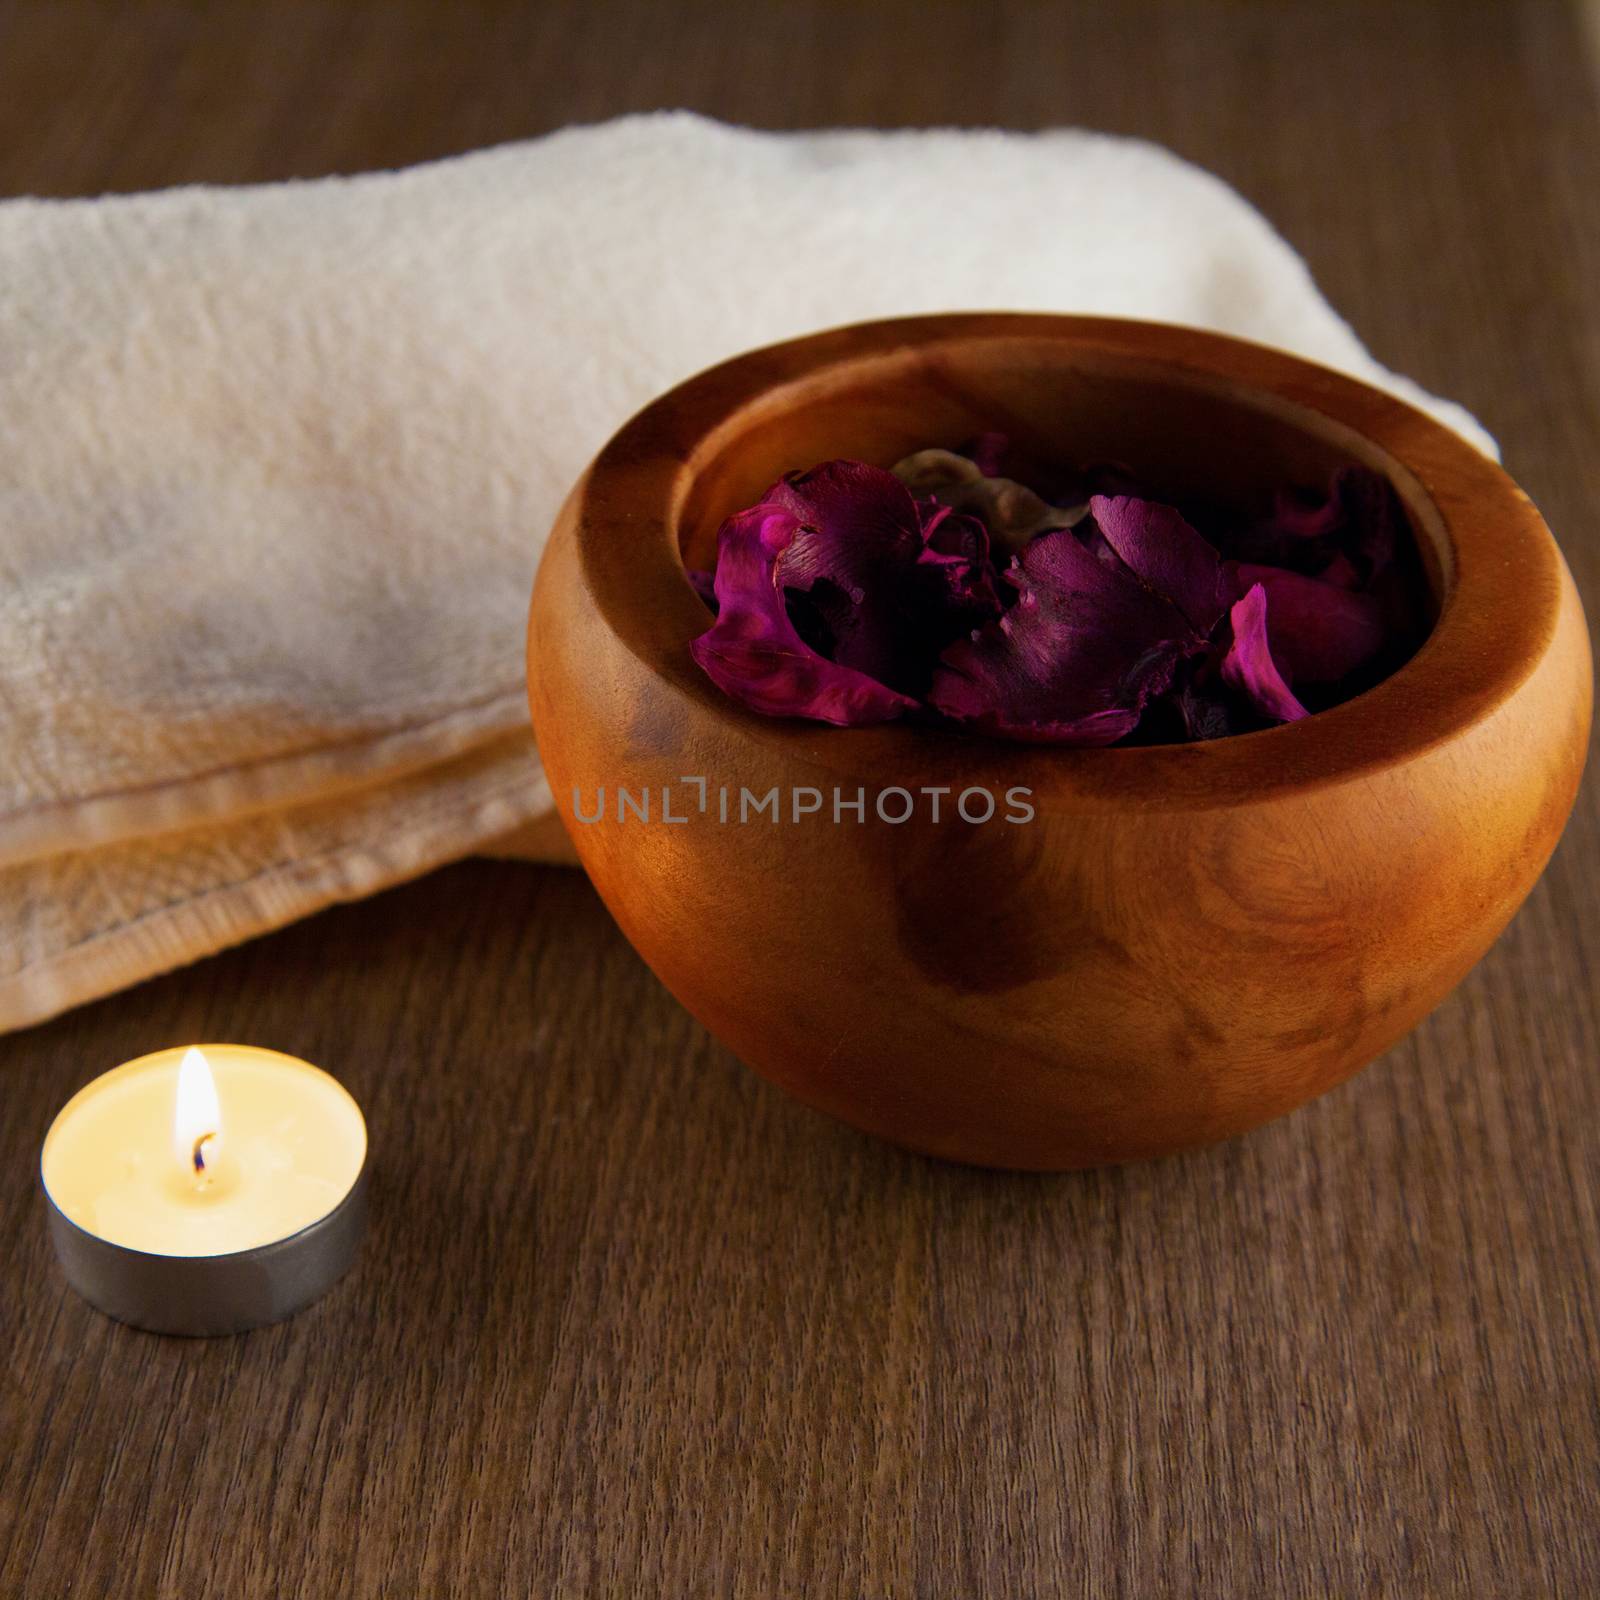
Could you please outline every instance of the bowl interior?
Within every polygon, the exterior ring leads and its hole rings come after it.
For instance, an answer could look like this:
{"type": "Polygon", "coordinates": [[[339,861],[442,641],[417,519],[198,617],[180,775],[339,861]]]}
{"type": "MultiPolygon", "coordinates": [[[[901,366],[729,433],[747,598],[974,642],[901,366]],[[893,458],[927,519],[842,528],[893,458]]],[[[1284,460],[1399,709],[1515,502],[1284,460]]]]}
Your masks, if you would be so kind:
{"type": "Polygon", "coordinates": [[[835,769],[879,787],[931,768],[1029,786],[1045,804],[1063,808],[1233,806],[1277,792],[1350,781],[1448,739],[1494,711],[1524,681],[1551,639],[1561,607],[1562,562],[1536,510],[1500,467],[1439,422],[1387,393],[1280,352],[1192,329],[1114,319],[1021,313],[954,313],[856,325],[748,353],[690,379],[640,412],[600,453],[574,506],[578,558],[602,624],[670,696],[682,727],[694,719],[801,764],[835,769]],[[1354,462],[1386,476],[1402,506],[1435,615],[1431,633],[1409,661],[1364,693],[1295,723],[1203,743],[1079,749],[1024,745],[898,723],[851,729],[759,716],[725,697],[693,664],[688,644],[708,626],[708,612],[684,576],[684,566],[711,567],[721,520],[754,501],[782,473],[845,454],[886,465],[929,444],[955,445],[993,428],[1044,463],[1078,466],[1097,459],[1123,463],[1154,497],[1255,516],[1281,486],[1323,489],[1335,467],[1354,462]]]}
{"type": "Polygon", "coordinates": [[[1333,418],[1205,370],[1067,344],[1020,339],[987,341],[959,352],[895,353],[838,367],[734,417],[699,458],[676,520],[674,536],[686,567],[714,567],[716,530],[725,516],[752,503],[780,474],[843,455],[886,465],[932,444],[955,447],[990,429],[1005,434],[1022,457],[1045,469],[1111,461],[1126,467],[1147,496],[1252,521],[1270,512],[1275,491],[1289,486],[1321,493],[1337,467],[1357,463],[1382,473],[1396,489],[1435,613],[1447,591],[1452,562],[1450,545],[1436,511],[1414,476],[1380,445],[1333,418]]]}

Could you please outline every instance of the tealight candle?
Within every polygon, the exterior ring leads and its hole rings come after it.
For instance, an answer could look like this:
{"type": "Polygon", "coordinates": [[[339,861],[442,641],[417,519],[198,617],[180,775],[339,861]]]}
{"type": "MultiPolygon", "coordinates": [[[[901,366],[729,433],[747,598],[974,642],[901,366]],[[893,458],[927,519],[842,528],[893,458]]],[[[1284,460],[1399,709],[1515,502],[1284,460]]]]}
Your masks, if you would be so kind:
{"type": "Polygon", "coordinates": [[[269,1050],[232,1044],[166,1050],[123,1064],[86,1085],[59,1112],[45,1139],[40,1163],[53,1241],[68,1280],[83,1297],[114,1318],[154,1331],[195,1335],[237,1332],[287,1317],[324,1293],[349,1267],[363,1227],[367,1134],[360,1106],[334,1078],[305,1062],[269,1050]]]}

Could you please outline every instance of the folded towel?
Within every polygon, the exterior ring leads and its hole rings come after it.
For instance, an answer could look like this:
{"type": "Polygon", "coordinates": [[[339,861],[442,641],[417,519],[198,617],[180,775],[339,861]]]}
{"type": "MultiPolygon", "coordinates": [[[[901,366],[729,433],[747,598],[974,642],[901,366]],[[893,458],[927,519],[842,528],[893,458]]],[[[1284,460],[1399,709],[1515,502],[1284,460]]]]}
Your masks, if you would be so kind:
{"type": "Polygon", "coordinates": [[[1271,227],[1223,183],[1148,144],[1076,131],[763,134],[673,113],[627,119],[397,173],[262,187],[0,205],[0,1029],[17,1027],[311,912],[481,849],[551,810],[526,722],[522,662],[525,611],[542,542],[562,497],[597,447],[634,409],[677,380],[738,350],[854,319],[946,309],[1082,310],[1188,322],[1275,344],[1405,394],[1492,451],[1471,418],[1376,365],[1271,227]]]}

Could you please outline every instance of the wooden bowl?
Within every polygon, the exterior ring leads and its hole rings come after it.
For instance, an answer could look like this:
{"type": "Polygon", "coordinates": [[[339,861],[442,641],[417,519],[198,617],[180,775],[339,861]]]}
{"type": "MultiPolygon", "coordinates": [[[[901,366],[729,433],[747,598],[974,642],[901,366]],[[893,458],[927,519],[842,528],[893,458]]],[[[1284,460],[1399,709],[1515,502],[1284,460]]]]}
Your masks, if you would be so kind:
{"type": "Polygon", "coordinates": [[[1264,348],[1181,328],[1097,318],[985,314],[924,317],[849,327],[744,355],[684,383],[639,413],[601,452],[560,513],[535,590],[527,664],[537,741],[579,857],[628,938],[680,1001],[743,1060],[803,1102],[880,1136],[944,1157],[1011,1168],[1062,1169],[1160,1155],[1233,1135],[1286,1112],[1366,1065],[1441,1001],[1497,936],[1537,879],[1560,835],[1581,778],[1591,710],[1590,652],[1583,614],[1566,565],[1533,505],[1501,469],[1427,415],[1362,383],[1264,348]],[[1057,751],[895,725],[851,730],[760,717],[726,698],[697,670],[687,645],[711,623],[683,568],[711,565],[716,526],[785,471],[844,454],[886,464],[926,444],[952,444],[992,427],[1048,457],[1126,461],[1153,494],[1256,506],[1283,482],[1318,484],[1341,461],[1386,473],[1408,514],[1439,608],[1434,631],[1408,665],[1359,698],[1298,723],[1207,744],[1057,751]],[[1031,823],[931,821],[928,801],[900,826],[877,818],[877,795],[928,786],[1031,790],[1031,823]],[[738,822],[739,794],[777,788],[785,815],[738,822]],[[828,796],[822,813],[791,819],[796,790],[828,796]],[[865,821],[831,804],[866,793],[865,821]]]}

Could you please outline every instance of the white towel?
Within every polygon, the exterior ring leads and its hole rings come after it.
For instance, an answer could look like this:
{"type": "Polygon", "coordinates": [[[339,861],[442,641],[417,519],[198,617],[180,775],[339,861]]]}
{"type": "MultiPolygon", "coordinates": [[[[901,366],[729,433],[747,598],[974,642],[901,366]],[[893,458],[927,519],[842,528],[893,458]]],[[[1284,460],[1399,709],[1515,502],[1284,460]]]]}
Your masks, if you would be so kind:
{"type": "Polygon", "coordinates": [[[742,349],[851,320],[935,310],[1005,308],[1129,314],[1212,327],[1283,347],[1403,393],[1492,450],[1471,418],[1376,365],[1269,224],[1221,182],[1148,144],[1077,131],[765,134],[671,113],[623,120],[392,174],[71,202],[12,201],[0,206],[0,1028],[15,1028],[308,913],[478,850],[551,810],[526,724],[522,660],[526,608],[540,548],[561,498],[598,446],[635,409],[676,380],[742,349]]]}

